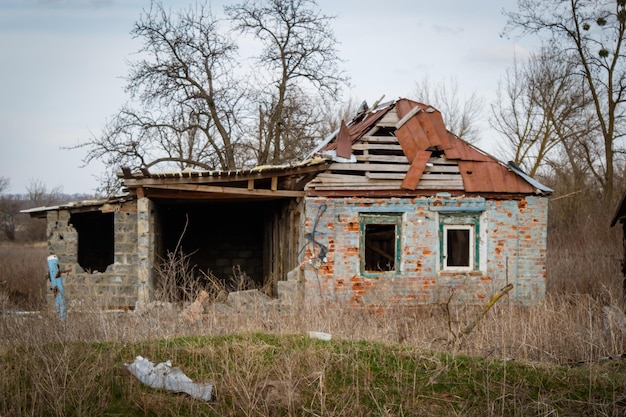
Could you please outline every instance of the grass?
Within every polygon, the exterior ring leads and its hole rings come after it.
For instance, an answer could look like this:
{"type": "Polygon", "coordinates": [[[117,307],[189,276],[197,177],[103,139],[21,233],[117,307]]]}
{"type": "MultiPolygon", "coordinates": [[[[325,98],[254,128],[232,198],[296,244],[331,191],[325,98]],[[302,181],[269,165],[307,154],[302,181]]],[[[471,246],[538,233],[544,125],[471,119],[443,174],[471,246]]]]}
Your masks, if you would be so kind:
{"type": "Polygon", "coordinates": [[[461,415],[518,416],[534,415],[622,415],[626,410],[626,364],[620,361],[589,364],[573,368],[432,352],[406,345],[352,340],[317,341],[300,334],[275,334],[248,333],[232,335],[179,338],[128,343],[60,343],[5,350],[0,357],[0,366],[10,371],[1,383],[0,414],[5,415],[124,415],[128,416],[165,415],[265,416],[276,415],[310,416],[429,415],[438,416],[461,415]],[[156,362],[170,359],[194,380],[214,382],[218,398],[209,404],[186,396],[153,389],[142,384],[123,369],[122,363],[131,362],[138,353],[156,362]],[[24,356],[38,358],[34,362],[22,360],[24,356]]]}
{"type": "MultiPolygon", "coordinates": [[[[245,315],[208,314],[202,322],[186,326],[178,317],[162,318],[98,311],[70,313],[67,322],[59,322],[51,310],[34,315],[6,314],[0,321],[0,402],[0,416],[27,415],[73,416],[124,415],[179,415],[260,416],[457,415],[515,416],[538,415],[623,415],[626,411],[626,361],[600,359],[606,355],[624,352],[625,335],[603,329],[601,304],[586,295],[575,299],[551,299],[537,306],[523,308],[504,303],[495,306],[477,327],[458,344],[449,344],[450,336],[443,308],[390,311],[376,314],[333,306],[286,312],[262,310],[245,315]],[[132,362],[137,354],[156,362],[170,360],[194,380],[215,383],[217,400],[207,404],[184,395],[155,390],[139,383],[121,364],[132,362]],[[329,331],[334,337],[329,343],[306,337],[309,330],[329,331]]],[[[454,327],[462,328],[477,316],[478,310],[456,305],[452,310],[454,327]]]]}
{"type": "Polygon", "coordinates": [[[46,259],[48,252],[46,244],[42,243],[26,244],[0,243],[0,298],[0,306],[22,309],[39,309],[45,304],[47,291],[47,270],[46,259]]]}

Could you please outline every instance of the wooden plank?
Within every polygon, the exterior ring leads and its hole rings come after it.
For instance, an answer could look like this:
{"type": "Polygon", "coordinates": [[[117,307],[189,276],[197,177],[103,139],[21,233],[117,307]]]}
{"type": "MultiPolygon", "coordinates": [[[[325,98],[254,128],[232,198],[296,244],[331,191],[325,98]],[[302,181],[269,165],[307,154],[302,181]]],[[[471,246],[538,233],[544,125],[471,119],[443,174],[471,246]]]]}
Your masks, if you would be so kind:
{"type": "Polygon", "coordinates": [[[409,111],[397,122],[395,126],[397,130],[401,128],[409,120],[418,113],[422,111],[422,110],[419,106],[415,106],[409,111]]]}
{"type": "Polygon", "coordinates": [[[427,179],[438,180],[442,181],[443,180],[455,180],[457,179],[462,180],[462,176],[459,174],[448,174],[426,173],[427,172],[423,173],[421,178],[427,179]]]}
{"type": "Polygon", "coordinates": [[[427,163],[430,158],[432,153],[429,151],[419,151],[414,158],[408,171],[401,185],[403,189],[413,190],[416,188],[423,173],[427,163]]]}
{"type": "Polygon", "coordinates": [[[398,180],[403,180],[406,175],[405,173],[383,173],[369,172],[365,175],[369,179],[377,179],[398,180]]]}
{"type": "Polygon", "coordinates": [[[397,181],[387,185],[383,184],[377,185],[363,184],[363,185],[347,187],[348,186],[317,186],[313,189],[316,191],[338,191],[359,190],[400,190],[397,181]]]}
{"type": "Polygon", "coordinates": [[[401,163],[408,164],[408,160],[405,155],[355,155],[357,161],[374,162],[382,162],[397,163],[401,163]]]}
{"type": "Polygon", "coordinates": [[[370,177],[355,177],[361,179],[358,181],[353,180],[331,179],[326,179],[322,181],[309,184],[309,188],[316,188],[320,186],[346,187],[350,188],[351,187],[362,185],[382,185],[386,184],[388,185],[392,184],[399,188],[398,179],[386,178],[383,177],[379,178],[368,178],[370,177]]]}
{"type": "Polygon", "coordinates": [[[276,191],[278,186],[278,178],[277,176],[273,176],[271,179],[271,189],[272,191],[276,191]]]}
{"type": "Polygon", "coordinates": [[[458,165],[437,165],[431,166],[427,165],[424,172],[439,173],[460,173],[460,171],[458,167],[458,165]]]}
{"type": "Polygon", "coordinates": [[[452,187],[457,187],[461,189],[463,188],[463,179],[454,180],[440,181],[428,179],[422,179],[417,186],[418,189],[424,186],[430,186],[437,187],[442,189],[446,189],[452,187]]]}
{"type": "Polygon", "coordinates": [[[395,127],[395,126],[399,119],[397,112],[395,108],[394,108],[390,110],[389,110],[385,115],[377,124],[377,126],[391,127],[395,127]]]}
{"type": "Polygon", "coordinates": [[[326,184],[333,183],[354,183],[363,182],[367,180],[366,175],[349,175],[333,174],[329,174],[324,176],[319,176],[316,180],[311,182],[311,184],[322,183],[326,184]]]}
{"type": "Polygon", "coordinates": [[[385,143],[398,144],[398,139],[394,136],[363,136],[359,141],[359,143],[385,143]]]}
{"type": "Polygon", "coordinates": [[[244,188],[216,186],[189,184],[157,184],[146,188],[195,192],[238,195],[261,196],[286,197],[299,197],[304,196],[304,191],[278,190],[273,190],[259,189],[249,190],[244,188]]]}
{"type": "Polygon", "coordinates": [[[457,165],[458,167],[458,161],[456,160],[444,158],[431,158],[430,162],[434,164],[435,165],[457,165]]]}
{"type": "Polygon", "coordinates": [[[361,143],[357,143],[352,146],[352,150],[376,150],[395,151],[402,152],[403,150],[400,144],[385,144],[361,143]]]}
{"type": "Polygon", "coordinates": [[[422,179],[418,185],[418,189],[419,188],[424,185],[432,185],[443,189],[447,188],[451,186],[456,186],[463,187],[463,183],[462,179],[450,180],[444,180],[422,179]]]}
{"type": "Polygon", "coordinates": [[[248,182],[248,190],[253,190],[254,188],[254,179],[249,179],[248,182]]]}
{"type": "Polygon", "coordinates": [[[370,163],[333,163],[329,168],[330,171],[377,171],[400,172],[406,172],[408,168],[408,165],[400,164],[386,164],[382,163],[378,164],[370,163]]]}
{"type": "Polygon", "coordinates": [[[443,184],[439,182],[434,183],[427,181],[422,180],[418,185],[417,190],[464,190],[463,184],[449,183],[443,184]]]}

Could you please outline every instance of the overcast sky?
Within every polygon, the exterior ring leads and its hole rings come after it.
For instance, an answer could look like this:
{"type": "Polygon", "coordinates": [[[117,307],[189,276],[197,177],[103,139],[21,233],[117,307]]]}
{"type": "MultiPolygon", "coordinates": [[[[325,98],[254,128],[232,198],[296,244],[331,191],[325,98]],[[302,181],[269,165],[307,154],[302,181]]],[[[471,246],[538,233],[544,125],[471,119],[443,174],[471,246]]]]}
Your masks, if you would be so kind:
{"type": "MultiPolygon", "coordinates": [[[[10,193],[23,193],[30,181],[41,181],[49,187],[61,186],[65,193],[92,193],[97,185],[95,175],[103,170],[97,163],[81,168],[85,150],[65,150],[100,132],[107,119],[128,99],[123,90],[128,61],[140,45],[128,35],[133,25],[150,0],[0,0],[0,175],[11,179],[10,193]]],[[[426,77],[434,81],[456,79],[462,94],[468,96],[474,92],[485,97],[488,103],[493,100],[499,82],[513,62],[514,55],[524,58],[528,52],[523,45],[499,36],[506,22],[502,9],[513,10],[516,0],[398,0],[394,1],[350,0],[317,0],[324,13],[335,15],[334,28],[345,70],[351,78],[351,86],[344,95],[359,101],[366,100],[371,104],[384,94],[386,100],[409,96],[416,82],[426,77]]],[[[479,145],[487,152],[497,153],[494,133],[487,131],[486,117],[483,123],[485,137],[479,145]]],[[[183,8],[196,0],[164,0],[165,7],[183,8]]],[[[220,10],[224,3],[236,3],[222,0],[213,2],[213,10],[220,10]]],[[[488,105],[484,109],[485,117],[490,111],[488,105]]]]}

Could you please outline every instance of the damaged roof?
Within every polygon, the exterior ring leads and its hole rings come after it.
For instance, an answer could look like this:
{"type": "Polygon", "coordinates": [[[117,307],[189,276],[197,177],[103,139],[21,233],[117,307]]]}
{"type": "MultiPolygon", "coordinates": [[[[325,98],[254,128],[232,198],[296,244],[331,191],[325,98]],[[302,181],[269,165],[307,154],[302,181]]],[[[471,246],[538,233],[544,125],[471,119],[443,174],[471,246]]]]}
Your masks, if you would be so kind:
{"type": "Polygon", "coordinates": [[[122,168],[122,173],[118,175],[123,178],[124,187],[132,194],[139,194],[159,198],[213,198],[248,199],[253,198],[264,199],[296,197],[304,196],[304,187],[308,181],[329,164],[329,158],[313,157],[299,162],[280,165],[265,165],[252,168],[227,171],[186,170],[179,172],[153,173],[144,168],[139,172],[132,172],[127,168],[122,168]]]}
{"type": "Polygon", "coordinates": [[[460,191],[471,193],[530,194],[550,194],[553,190],[530,177],[513,164],[506,164],[491,156],[447,131],[441,113],[433,107],[407,99],[401,99],[382,105],[346,124],[342,122],[341,129],[319,150],[324,154],[334,157],[337,162],[329,167],[330,175],[320,175],[306,188],[312,192],[326,194],[345,189],[356,191],[366,191],[371,196],[375,190],[387,190],[388,196],[394,188],[409,192],[421,189],[425,190],[460,191]]]}
{"type": "Polygon", "coordinates": [[[61,204],[53,206],[46,206],[38,207],[22,210],[19,212],[27,214],[34,218],[40,218],[45,217],[48,211],[68,210],[73,213],[97,211],[107,212],[115,210],[116,205],[128,201],[133,200],[135,196],[125,195],[108,198],[70,202],[65,204],[61,204]]]}

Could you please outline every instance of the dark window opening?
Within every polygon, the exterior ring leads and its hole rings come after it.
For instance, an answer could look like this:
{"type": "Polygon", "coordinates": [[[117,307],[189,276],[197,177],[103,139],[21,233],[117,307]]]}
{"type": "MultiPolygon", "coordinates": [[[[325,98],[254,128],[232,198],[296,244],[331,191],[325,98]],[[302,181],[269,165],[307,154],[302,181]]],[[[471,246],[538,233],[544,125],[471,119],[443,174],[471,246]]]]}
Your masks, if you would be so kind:
{"type": "Polygon", "coordinates": [[[361,273],[368,274],[377,274],[393,272],[400,273],[400,249],[401,235],[402,215],[384,213],[379,214],[361,214],[360,258],[360,267],[361,273]]]}
{"type": "Polygon", "coordinates": [[[78,252],[77,256],[79,265],[87,272],[91,273],[98,272],[105,272],[108,266],[114,263],[114,213],[103,213],[99,212],[71,213],[70,222],[76,230],[78,235],[78,252]]]}
{"type": "Polygon", "coordinates": [[[447,266],[452,267],[470,267],[470,230],[466,229],[447,229],[447,266]]]}
{"type": "Polygon", "coordinates": [[[365,246],[365,271],[372,272],[377,272],[394,271],[396,254],[395,248],[396,244],[396,224],[367,224],[365,227],[365,234],[364,238],[365,246]]]}

